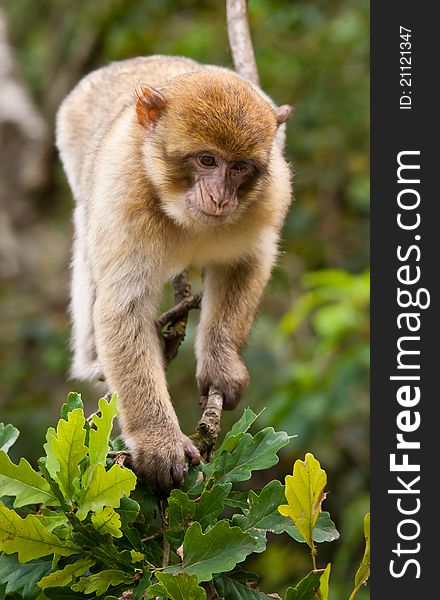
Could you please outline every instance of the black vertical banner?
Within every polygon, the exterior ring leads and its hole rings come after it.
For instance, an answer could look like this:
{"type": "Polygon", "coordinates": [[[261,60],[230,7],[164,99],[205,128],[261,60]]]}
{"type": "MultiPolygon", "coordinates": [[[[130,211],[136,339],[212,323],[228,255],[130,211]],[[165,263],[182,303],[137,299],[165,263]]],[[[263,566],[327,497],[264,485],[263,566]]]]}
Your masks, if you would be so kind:
{"type": "Polygon", "coordinates": [[[440,359],[439,355],[440,309],[437,280],[440,276],[440,198],[438,182],[440,174],[438,68],[440,30],[435,15],[438,4],[427,0],[390,2],[375,0],[371,3],[372,106],[371,137],[372,222],[371,233],[372,259],[372,533],[372,560],[371,599],[376,600],[403,600],[440,597],[438,583],[439,561],[436,549],[440,528],[439,510],[440,486],[440,359]]]}

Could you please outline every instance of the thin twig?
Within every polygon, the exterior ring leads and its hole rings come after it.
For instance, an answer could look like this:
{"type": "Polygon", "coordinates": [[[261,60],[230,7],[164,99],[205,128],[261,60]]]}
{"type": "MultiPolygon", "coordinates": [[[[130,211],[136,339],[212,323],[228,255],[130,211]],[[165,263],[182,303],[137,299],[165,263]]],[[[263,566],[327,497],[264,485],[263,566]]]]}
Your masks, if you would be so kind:
{"type": "Polygon", "coordinates": [[[142,542],[146,542],[148,541],[157,539],[163,536],[164,532],[164,529],[161,529],[150,535],[146,537],[141,540],[142,542]]]}
{"type": "Polygon", "coordinates": [[[259,85],[259,77],[250,33],[247,10],[247,0],[227,0],[226,4],[228,37],[235,69],[238,74],[254,84],[259,85]]]}
{"type": "MultiPolygon", "coordinates": [[[[169,543],[164,536],[163,541],[163,556],[162,565],[164,569],[169,566],[170,553],[171,547],[169,543]]],[[[168,523],[165,517],[165,506],[166,500],[162,500],[159,504],[159,508],[160,516],[162,524],[162,530],[166,530],[168,526],[168,523]]]]}
{"type": "Polygon", "coordinates": [[[201,292],[196,294],[192,294],[181,301],[160,315],[157,321],[160,326],[163,327],[170,323],[183,317],[187,315],[190,310],[199,308],[201,300],[201,292]]]}

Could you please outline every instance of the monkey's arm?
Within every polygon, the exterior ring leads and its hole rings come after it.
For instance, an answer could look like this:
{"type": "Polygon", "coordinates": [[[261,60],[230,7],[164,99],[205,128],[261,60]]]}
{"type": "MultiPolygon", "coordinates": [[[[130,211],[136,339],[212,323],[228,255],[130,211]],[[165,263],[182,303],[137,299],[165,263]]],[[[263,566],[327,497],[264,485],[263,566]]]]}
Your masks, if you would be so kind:
{"type": "Polygon", "coordinates": [[[276,254],[276,243],[277,233],[271,232],[266,237],[265,247],[256,251],[251,255],[230,265],[218,264],[207,267],[203,286],[202,309],[196,344],[197,368],[197,379],[201,396],[206,396],[211,385],[224,394],[224,409],[231,409],[235,407],[247,387],[249,375],[240,355],[240,350],[249,332],[263,291],[269,278],[276,254]]]}
{"type": "Polygon", "coordinates": [[[147,294],[127,300],[130,286],[118,284],[108,289],[102,283],[98,286],[94,312],[94,321],[97,349],[104,373],[111,390],[118,392],[120,419],[123,435],[131,451],[138,474],[145,476],[155,490],[169,491],[171,487],[181,485],[188,458],[196,464],[200,458],[197,450],[190,440],[181,432],[167,389],[164,371],[162,350],[155,324],[153,309],[154,304],[147,294]]]}

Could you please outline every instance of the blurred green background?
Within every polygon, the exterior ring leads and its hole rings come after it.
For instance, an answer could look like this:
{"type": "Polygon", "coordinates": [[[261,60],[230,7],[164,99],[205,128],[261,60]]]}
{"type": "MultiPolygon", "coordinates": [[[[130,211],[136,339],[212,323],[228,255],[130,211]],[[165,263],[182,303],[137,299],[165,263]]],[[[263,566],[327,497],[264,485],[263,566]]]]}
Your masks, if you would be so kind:
{"type": "MultiPolygon", "coordinates": [[[[323,507],[329,510],[342,536],[339,541],[319,546],[319,563],[334,562],[332,600],[347,598],[363,551],[362,530],[363,516],[368,509],[369,467],[368,373],[369,367],[368,277],[369,173],[368,156],[369,110],[369,4],[367,0],[250,0],[250,22],[262,86],[279,104],[292,103],[296,110],[288,125],[287,154],[294,167],[295,200],[285,225],[280,257],[244,355],[251,375],[251,385],[242,405],[264,412],[259,422],[297,435],[273,472],[258,475],[255,486],[290,473],[295,459],[311,451],[329,474],[328,497],[323,507]]],[[[32,110],[43,124],[37,140],[27,141],[24,130],[31,130],[31,119],[25,118],[20,125],[0,116],[0,176],[6,184],[0,187],[0,306],[0,420],[14,423],[22,432],[12,456],[39,457],[45,430],[55,419],[68,390],[81,391],[91,412],[95,407],[97,392],[79,381],[68,381],[68,269],[71,234],[71,196],[53,147],[54,116],[59,102],[84,73],[111,61],[143,54],[175,54],[230,67],[223,1],[153,0],[3,0],[3,21],[7,22],[13,76],[26,91],[32,110]],[[19,167],[28,163],[33,176],[19,167]]],[[[274,536],[268,550],[248,565],[262,576],[262,590],[279,593],[309,570],[310,560],[305,548],[286,538],[274,536]]],[[[197,315],[191,316],[186,342],[169,370],[170,389],[185,431],[192,431],[199,415],[192,348],[197,315]]],[[[238,410],[225,416],[224,431],[242,413],[238,410]]],[[[369,598],[366,589],[357,598],[369,598]]]]}

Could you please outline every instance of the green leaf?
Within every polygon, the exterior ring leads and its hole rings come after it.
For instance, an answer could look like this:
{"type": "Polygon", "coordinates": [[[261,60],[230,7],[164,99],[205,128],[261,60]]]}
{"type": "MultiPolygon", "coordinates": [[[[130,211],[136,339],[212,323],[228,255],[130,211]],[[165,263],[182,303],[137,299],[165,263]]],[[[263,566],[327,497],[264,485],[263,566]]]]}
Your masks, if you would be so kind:
{"type": "MultiPolygon", "coordinates": [[[[129,525],[134,522],[140,511],[140,504],[131,498],[123,497],[120,503],[120,507],[115,511],[120,515],[121,521],[121,528],[125,536],[133,547],[138,550],[142,550],[142,544],[138,529],[129,525]]],[[[146,519],[142,519],[144,528],[146,528],[147,523],[146,519]]]]}
{"type": "Polygon", "coordinates": [[[56,513],[55,511],[51,511],[47,510],[41,515],[37,515],[40,522],[48,531],[52,531],[60,527],[62,527],[68,524],[68,520],[64,512],[56,513]]]}
{"type": "Polygon", "coordinates": [[[96,597],[105,593],[110,586],[115,586],[121,584],[128,584],[134,582],[134,576],[130,575],[126,575],[123,571],[114,569],[107,569],[86,577],[82,577],[77,583],[71,586],[72,590],[78,592],[82,592],[86,594],[90,594],[95,592],[96,597]]]}
{"type": "Polygon", "coordinates": [[[235,508],[239,508],[243,510],[247,510],[249,508],[247,499],[248,495],[247,492],[234,490],[230,492],[228,497],[225,501],[225,505],[235,508]]]}
{"type": "Polygon", "coordinates": [[[285,493],[288,504],[279,506],[279,512],[284,516],[289,516],[293,521],[308,545],[313,550],[313,531],[320,513],[322,502],[325,498],[324,488],[327,482],[327,477],[325,472],[312,454],[307,453],[304,461],[298,460],[295,462],[292,476],[286,476],[286,482],[285,493]]]}
{"type": "Polygon", "coordinates": [[[122,497],[119,508],[117,509],[117,513],[119,514],[121,519],[122,527],[124,527],[134,522],[140,511],[140,506],[138,502],[131,498],[127,497],[122,497]]]}
{"type": "Polygon", "coordinates": [[[230,493],[232,487],[232,483],[225,483],[223,484],[217,484],[212,487],[211,490],[204,490],[196,506],[194,516],[194,520],[199,522],[203,530],[214,524],[218,517],[224,510],[225,501],[230,493]]]}
{"type": "Polygon", "coordinates": [[[284,488],[279,481],[275,480],[265,486],[259,495],[251,491],[249,494],[250,506],[245,515],[233,515],[233,521],[234,525],[238,525],[242,530],[257,538],[258,542],[255,552],[263,552],[266,547],[266,531],[270,531],[276,533],[283,533],[290,524],[290,522],[279,514],[278,509],[279,504],[284,500],[284,488]]]}
{"type": "Polygon", "coordinates": [[[10,594],[17,593],[22,600],[32,600],[38,595],[39,591],[36,583],[51,570],[51,561],[42,559],[32,560],[24,564],[20,564],[16,554],[8,555],[4,554],[0,554],[0,583],[6,583],[5,593],[10,594]]]}
{"type": "Polygon", "coordinates": [[[322,599],[323,600],[328,600],[329,596],[329,581],[331,569],[331,563],[328,563],[328,564],[324,571],[321,575],[320,580],[320,586],[319,588],[322,599]]]}
{"type": "Polygon", "coordinates": [[[353,591],[349,599],[352,600],[360,589],[362,585],[366,583],[370,575],[370,513],[366,513],[364,520],[364,531],[365,541],[366,545],[363,558],[361,564],[358,569],[355,576],[355,586],[353,591]]]}
{"type": "Polygon", "coordinates": [[[321,573],[311,572],[304,578],[299,582],[295,588],[289,587],[286,592],[286,600],[313,600],[318,589],[319,589],[321,573]]]}
{"type": "Polygon", "coordinates": [[[84,476],[85,480],[89,478],[95,467],[99,464],[105,466],[109,447],[109,442],[114,420],[118,413],[117,406],[117,395],[113,394],[111,398],[108,402],[105,398],[100,398],[98,406],[99,406],[100,416],[95,414],[92,418],[93,423],[97,429],[91,429],[89,433],[89,450],[90,464],[84,476]]]}
{"type": "Polygon", "coordinates": [[[173,489],[169,497],[167,511],[166,513],[169,526],[173,528],[177,526],[186,527],[193,518],[196,508],[196,504],[194,501],[190,500],[187,494],[177,489],[173,489]]]}
{"type": "Polygon", "coordinates": [[[225,575],[214,578],[214,584],[216,589],[220,597],[229,600],[274,600],[273,595],[268,595],[262,592],[252,588],[233,578],[225,575]]]}
{"type": "Polygon", "coordinates": [[[249,429],[254,422],[260,415],[255,414],[250,408],[246,408],[243,413],[242,417],[236,422],[234,424],[231,429],[226,435],[222,443],[214,454],[213,461],[224,452],[231,452],[235,447],[240,439],[249,429]]]}
{"type": "Polygon", "coordinates": [[[47,442],[44,446],[47,456],[46,467],[50,475],[58,483],[66,498],[75,499],[78,495],[80,471],[79,464],[87,454],[87,449],[85,445],[85,440],[86,432],[84,428],[85,422],[84,414],[82,409],[78,408],[71,411],[68,415],[68,421],[62,419],[58,422],[57,431],[50,427],[46,436],[47,442]]]}
{"type": "Polygon", "coordinates": [[[203,476],[205,475],[205,477],[209,476],[212,471],[214,466],[212,462],[204,465],[192,466],[191,464],[189,467],[189,471],[184,480],[181,489],[186,493],[193,495],[197,495],[201,494],[204,488],[203,476]],[[208,467],[211,467],[209,471],[208,467]]]}
{"type": "Polygon", "coordinates": [[[67,421],[68,419],[68,415],[71,411],[79,408],[84,410],[84,405],[82,401],[81,394],[74,392],[70,392],[67,397],[67,401],[62,405],[60,413],[61,418],[67,421]]]}
{"type": "Polygon", "coordinates": [[[72,591],[71,589],[64,587],[56,587],[52,588],[45,589],[45,592],[40,592],[44,595],[44,599],[47,598],[50,600],[84,600],[84,594],[72,591]]]}
{"type": "Polygon", "coordinates": [[[83,520],[87,515],[89,511],[101,511],[104,506],[115,508],[119,507],[122,496],[129,495],[136,485],[136,476],[132,471],[115,464],[107,472],[102,464],[98,464],[93,472],[88,486],[81,503],[78,508],[77,515],[80,520],[83,520]]]}
{"type": "Polygon", "coordinates": [[[121,521],[120,516],[116,513],[114,509],[107,506],[102,509],[104,510],[92,514],[91,519],[92,523],[97,530],[101,533],[110,533],[114,537],[118,538],[122,537],[121,525],[121,521]]]}
{"type": "Polygon", "coordinates": [[[196,509],[196,503],[188,498],[188,495],[180,490],[174,489],[171,493],[168,502],[168,507],[166,513],[167,521],[169,526],[165,533],[166,538],[174,548],[179,547],[182,543],[186,530],[193,520],[196,509]]]}
{"type": "MultiPolygon", "coordinates": [[[[336,528],[336,527],[330,516],[329,512],[323,510],[319,515],[314,529],[313,530],[313,541],[318,543],[329,542],[339,539],[340,535],[336,528]]],[[[305,540],[296,526],[290,524],[290,526],[285,527],[284,531],[294,539],[301,543],[305,543],[305,540]]],[[[284,517],[280,517],[286,520],[288,519],[284,517]]],[[[291,523],[290,518],[289,521],[291,523]]]]}
{"type": "Polygon", "coordinates": [[[118,452],[124,451],[128,451],[129,450],[127,445],[122,437],[123,436],[119,436],[115,438],[111,438],[109,442],[112,450],[118,452]]]}
{"type": "Polygon", "coordinates": [[[45,576],[39,581],[38,585],[42,590],[52,587],[61,587],[68,586],[79,576],[84,574],[91,566],[95,564],[95,560],[86,559],[82,559],[67,565],[64,568],[57,570],[45,576]]]}
{"type": "Polygon", "coordinates": [[[9,449],[15,442],[19,436],[20,433],[19,430],[10,424],[5,424],[0,421],[0,450],[7,452],[9,449]]]}
{"type": "Polygon", "coordinates": [[[254,551],[257,541],[249,535],[241,531],[239,527],[231,527],[226,520],[221,520],[204,535],[199,522],[194,522],[186,532],[183,544],[183,562],[179,565],[168,567],[165,572],[173,573],[184,572],[197,575],[198,581],[209,581],[214,573],[226,572],[232,570],[236,564],[242,562],[248,555],[254,551]]]}
{"type": "Polygon", "coordinates": [[[272,427],[268,427],[259,432],[254,438],[249,433],[245,433],[231,453],[224,453],[222,454],[214,471],[214,477],[219,483],[224,482],[229,482],[244,481],[250,479],[253,470],[260,470],[269,468],[278,463],[279,459],[277,455],[278,450],[289,443],[289,436],[284,432],[275,432],[272,427]]]}
{"type": "Polygon", "coordinates": [[[143,571],[143,576],[140,580],[133,588],[133,600],[144,600],[147,596],[146,591],[150,584],[152,576],[152,572],[145,569],[143,571]]]}
{"type": "Polygon", "coordinates": [[[199,586],[196,575],[189,575],[185,573],[181,573],[177,575],[173,575],[168,573],[161,573],[157,572],[156,576],[160,583],[151,585],[148,589],[148,593],[149,597],[159,596],[173,600],[206,600],[206,594],[205,589],[199,586]]]}
{"type": "Polygon", "coordinates": [[[36,515],[27,515],[24,520],[14,511],[7,508],[0,501],[0,549],[8,554],[18,552],[18,558],[20,562],[27,562],[33,559],[55,553],[61,556],[67,556],[77,553],[81,550],[70,542],[62,542],[57,536],[45,529],[36,515]]]}
{"type": "Polygon", "coordinates": [[[2,495],[6,495],[15,496],[14,507],[17,508],[31,504],[41,503],[55,506],[60,504],[53,494],[49,485],[44,478],[39,475],[24,458],[21,458],[19,464],[15,465],[4,451],[0,451],[0,487],[2,495]]]}

